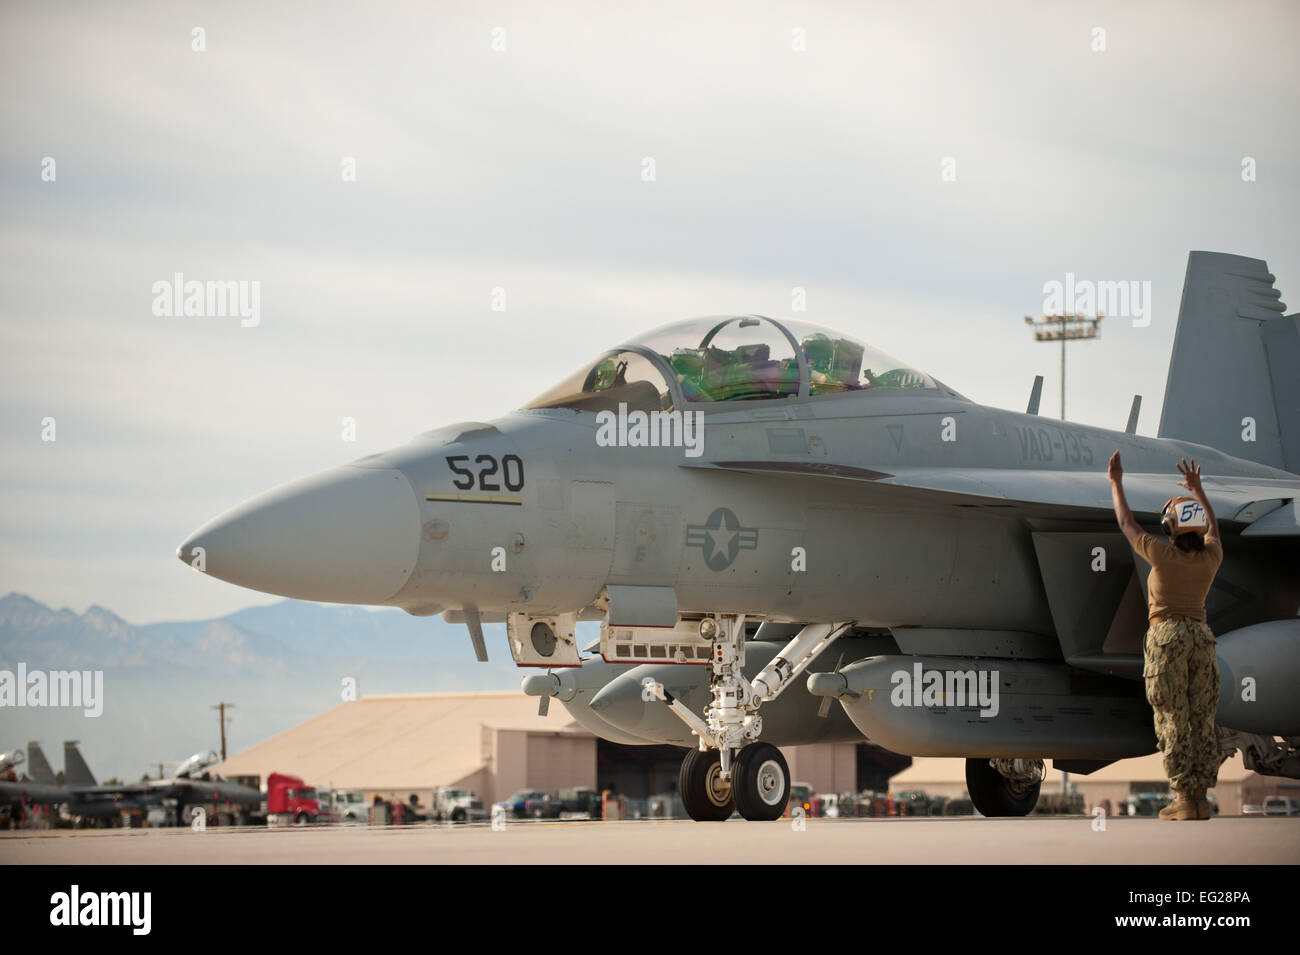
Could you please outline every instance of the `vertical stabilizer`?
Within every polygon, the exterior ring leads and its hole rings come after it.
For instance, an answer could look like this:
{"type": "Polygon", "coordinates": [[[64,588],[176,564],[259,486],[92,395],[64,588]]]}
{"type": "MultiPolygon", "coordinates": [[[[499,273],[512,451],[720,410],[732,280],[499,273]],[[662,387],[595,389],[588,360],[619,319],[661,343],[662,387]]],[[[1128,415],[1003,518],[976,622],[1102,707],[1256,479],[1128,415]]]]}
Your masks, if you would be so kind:
{"type": "Polygon", "coordinates": [[[39,742],[32,741],[27,744],[28,767],[27,774],[36,782],[48,784],[57,784],[57,779],[43,752],[39,742]]]}
{"type": "Polygon", "coordinates": [[[96,780],[78,749],[78,743],[74,741],[66,741],[64,745],[65,777],[66,784],[70,786],[97,786],[96,780]]]}
{"type": "Polygon", "coordinates": [[[1235,456],[1294,472],[1300,472],[1300,328],[1300,315],[1285,316],[1285,306],[1264,261],[1229,254],[1192,251],[1189,256],[1158,436],[1208,445],[1235,456]]]}

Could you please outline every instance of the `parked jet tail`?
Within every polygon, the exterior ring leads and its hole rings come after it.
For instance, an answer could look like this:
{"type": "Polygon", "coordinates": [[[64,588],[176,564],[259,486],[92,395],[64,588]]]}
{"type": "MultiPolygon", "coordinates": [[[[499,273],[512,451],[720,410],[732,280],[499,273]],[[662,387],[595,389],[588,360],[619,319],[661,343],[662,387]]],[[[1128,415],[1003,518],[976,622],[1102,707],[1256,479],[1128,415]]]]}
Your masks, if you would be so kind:
{"type": "Polygon", "coordinates": [[[97,786],[95,778],[79,751],[77,741],[65,741],[64,746],[65,776],[66,784],[70,786],[97,786]]]}
{"type": "Polygon", "coordinates": [[[27,744],[28,774],[36,782],[48,784],[57,784],[57,779],[43,752],[39,742],[32,741],[27,744]]]}
{"type": "Polygon", "coordinates": [[[1300,313],[1287,316],[1265,261],[1227,254],[1193,251],[1189,256],[1158,436],[1208,445],[1232,455],[1300,474],[1300,342],[1300,313]]]}

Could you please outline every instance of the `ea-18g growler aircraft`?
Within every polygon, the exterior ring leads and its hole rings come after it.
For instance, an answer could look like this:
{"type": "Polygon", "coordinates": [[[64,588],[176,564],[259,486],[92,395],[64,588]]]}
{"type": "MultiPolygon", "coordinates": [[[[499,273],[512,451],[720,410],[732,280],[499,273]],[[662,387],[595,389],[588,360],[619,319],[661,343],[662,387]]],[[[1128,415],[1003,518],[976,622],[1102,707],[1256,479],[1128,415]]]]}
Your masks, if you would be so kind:
{"type": "Polygon", "coordinates": [[[971,799],[986,816],[1027,814],[1037,800],[1046,761],[1080,774],[1156,748],[1141,677],[1147,566],[1134,560],[1112,512],[1105,462],[1121,451],[1129,500],[1137,519],[1156,532],[1163,503],[1177,494],[1176,461],[1195,457],[1222,530],[1225,558],[1206,608],[1218,641],[1222,688],[1218,716],[1225,755],[1239,749],[1258,772],[1300,776],[1300,573],[1300,315],[1286,316],[1264,261],[1196,251],[1190,255],[1158,438],[1116,431],[1037,417],[985,407],[848,335],[799,322],[752,316],[697,319],[669,325],[603,353],[520,410],[490,422],[460,423],[421,435],[405,446],[269,491],[206,524],[183,543],[177,556],[221,579],[262,591],[308,600],[385,605],[465,623],[483,658],[482,622],[504,620],[516,663],[546,669],[524,681],[527,693],[561,700],[580,723],[611,741],[686,745],[680,796],[694,819],[775,819],[786,807],[791,779],[779,745],[864,738],[902,755],[965,757],[971,799]],[[599,643],[580,649],[574,628],[579,620],[601,621],[599,643]]]}

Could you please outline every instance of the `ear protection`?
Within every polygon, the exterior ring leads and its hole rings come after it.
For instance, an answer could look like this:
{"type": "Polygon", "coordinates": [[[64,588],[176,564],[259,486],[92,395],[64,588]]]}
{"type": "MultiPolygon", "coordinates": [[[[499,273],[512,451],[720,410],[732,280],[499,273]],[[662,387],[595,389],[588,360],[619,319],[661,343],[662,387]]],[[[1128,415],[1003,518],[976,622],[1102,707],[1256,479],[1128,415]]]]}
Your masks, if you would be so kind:
{"type": "Polygon", "coordinates": [[[1191,497],[1179,496],[1168,500],[1162,509],[1162,525],[1167,535],[1172,539],[1185,532],[1193,532],[1204,535],[1208,528],[1208,519],[1203,507],[1191,497]]]}

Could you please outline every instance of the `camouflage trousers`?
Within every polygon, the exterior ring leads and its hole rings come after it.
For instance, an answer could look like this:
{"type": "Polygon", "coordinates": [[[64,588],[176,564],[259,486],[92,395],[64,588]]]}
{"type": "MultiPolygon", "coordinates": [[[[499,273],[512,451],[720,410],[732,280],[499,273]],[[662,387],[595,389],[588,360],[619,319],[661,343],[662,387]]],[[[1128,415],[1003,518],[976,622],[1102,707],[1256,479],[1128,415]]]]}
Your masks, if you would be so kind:
{"type": "Polygon", "coordinates": [[[1166,620],[1150,624],[1144,643],[1144,679],[1147,699],[1154,711],[1154,728],[1160,751],[1164,754],[1164,769],[1174,791],[1206,790],[1215,787],[1220,759],[1215,720],[1219,696],[1219,684],[1214,633],[1203,622],[1166,620]]]}

